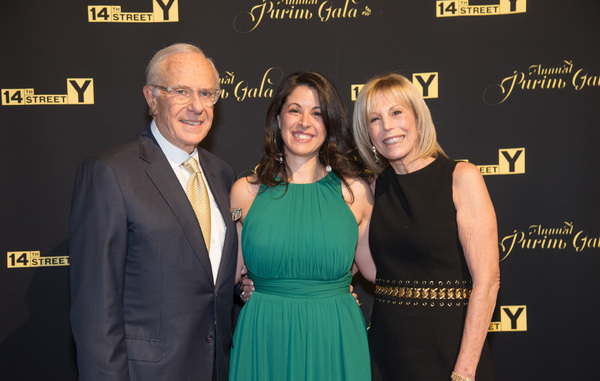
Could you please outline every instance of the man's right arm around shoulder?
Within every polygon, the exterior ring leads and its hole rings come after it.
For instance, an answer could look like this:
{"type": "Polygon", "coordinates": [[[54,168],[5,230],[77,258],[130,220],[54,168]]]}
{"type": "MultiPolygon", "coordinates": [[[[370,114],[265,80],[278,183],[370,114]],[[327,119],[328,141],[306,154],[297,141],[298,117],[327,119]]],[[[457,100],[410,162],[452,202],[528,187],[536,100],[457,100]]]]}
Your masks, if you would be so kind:
{"type": "Polygon", "coordinates": [[[95,380],[127,381],[129,377],[123,310],[123,299],[126,256],[127,258],[127,221],[124,201],[116,178],[112,168],[105,162],[97,158],[89,158],[80,166],[77,176],[72,201],[69,228],[70,277],[71,281],[71,323],[77,350],[77,361],[80,381],[95,380]]]}

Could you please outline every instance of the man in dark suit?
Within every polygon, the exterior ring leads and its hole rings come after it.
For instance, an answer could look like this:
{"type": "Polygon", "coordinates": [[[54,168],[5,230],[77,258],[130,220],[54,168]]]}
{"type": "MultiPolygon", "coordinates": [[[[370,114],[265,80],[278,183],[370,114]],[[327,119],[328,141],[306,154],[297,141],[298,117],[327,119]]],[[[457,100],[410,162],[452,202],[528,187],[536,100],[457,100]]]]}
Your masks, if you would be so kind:
{"type": "Polygon", "coordinates": [[[71,319],[77,350],[79,380],[130,380],[134,381],[173,380],[224,381],[228,379],[229,355],[232,333],[232,309],[237,247],[237,238],[229,208],[229,191],[234,179],[233,170],[225,162],[197,146],[207,134],[212,124],[214,104],[220,94],[218,73],[210,60],[195,46],[177,43],[156,53],[147,68],[147,83],[143,91],[153,117],[150,127],[128,142],[85,159],[77,174],[70,219],[71,319]],[[193,197],[210,201],[201,213],[191,206],[190,189],[202,189],[208,192],[193,197]],[[196,173],[186,165],[192,157],[199,165],[200,173],[196,173]],[[208,227],[199,223],[203,219],[208,220],[208,227]],[[196,188],[188,188],[192,181],[196,181],[196,188]]]}

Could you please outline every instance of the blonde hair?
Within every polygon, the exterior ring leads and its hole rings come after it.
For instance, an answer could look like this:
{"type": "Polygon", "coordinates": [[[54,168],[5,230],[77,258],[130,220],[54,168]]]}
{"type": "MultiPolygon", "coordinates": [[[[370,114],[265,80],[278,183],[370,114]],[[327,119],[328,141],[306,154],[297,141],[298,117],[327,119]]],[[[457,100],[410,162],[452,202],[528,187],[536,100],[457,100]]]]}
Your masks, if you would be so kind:
{"type": "Polygon", "coordinates": [[[373,110],[376,96],[380,94],[396,102],[403,101],[411,108],[416,120],[418,135],[414,160],[426,157],[438,157],[438,155],[447,156],[438,143],[435,129],[430,111],[421,95],[412,83],[405,77],[398,74],[392,73],[373,77],[367,82],[359,94],[355,104],[353,116],[353,134],[360,155],[368,169],[377,177],[390,163],[379,154],[376,162],[373,150],[373,146],[369,134],[369,115],[373,110]]]}

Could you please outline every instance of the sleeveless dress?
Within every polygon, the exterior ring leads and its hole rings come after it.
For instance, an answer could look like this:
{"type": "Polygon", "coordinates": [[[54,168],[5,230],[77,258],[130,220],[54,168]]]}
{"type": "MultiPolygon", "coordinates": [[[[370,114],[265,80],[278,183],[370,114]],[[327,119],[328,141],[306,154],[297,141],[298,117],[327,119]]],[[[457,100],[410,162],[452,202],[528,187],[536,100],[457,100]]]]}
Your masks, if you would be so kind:
{"type": "MultiPolygon", "coordinates": [[[[449,380],[459,351],[472,281],[459,239],[452,190],[452,175],[457,163],[441,156],[427,166],[410,174],[398,175],[389,167],[377,180],[375,192],[375,202],[370,228],[370,246],[377,269],[375,299],[369,332],[369,341],[373,363],[374,380],[406,380],[414,381],[449,380]]],[[[484,347],[476,376],[477,381],[491,380],[493,376],[487,343],[484,347]]]]}
{"type": "Polygon", "coordinates": [[[230,380],[251,381],[333,380],[362,381],[371,380],[370,359],[364,318],[354,298],[349,292],[352,266],[358,234],[357,221],[342,196],[341,180],[331,172],[319,181],[309,184],[291,184],[278,186],[274,188],[262,186],[245,218],[242,233],[242,247],[249,274],[255,285],[255,290],[247,304],[242,308],[235,332],[230,365],[230,380]]]}

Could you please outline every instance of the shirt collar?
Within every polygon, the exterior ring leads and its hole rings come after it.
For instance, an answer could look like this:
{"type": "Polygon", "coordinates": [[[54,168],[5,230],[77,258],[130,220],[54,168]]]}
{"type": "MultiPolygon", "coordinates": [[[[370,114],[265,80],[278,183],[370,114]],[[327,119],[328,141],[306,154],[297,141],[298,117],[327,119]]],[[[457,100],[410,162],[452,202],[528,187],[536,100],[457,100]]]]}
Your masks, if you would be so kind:
{"type": "Polygon", "coordinates": [[[197,148],[190,154],[183,150],[175,146],[166,139],[161,133],[156,124],[154,120],[152,120],[151,125],[151,131],[163,152],[173,168],[174,168],[182,164],[189,156],[194,156],[197,160],[197,148]]]}

